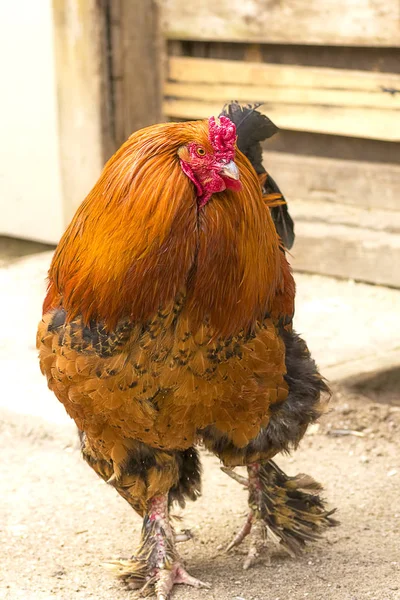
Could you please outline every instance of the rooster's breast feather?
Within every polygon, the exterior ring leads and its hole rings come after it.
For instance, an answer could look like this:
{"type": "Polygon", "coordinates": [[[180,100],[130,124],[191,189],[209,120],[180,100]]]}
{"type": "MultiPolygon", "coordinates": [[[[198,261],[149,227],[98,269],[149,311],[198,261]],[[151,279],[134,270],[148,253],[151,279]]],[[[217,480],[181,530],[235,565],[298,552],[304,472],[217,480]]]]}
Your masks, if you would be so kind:
{"type": "Polygon", "coordinates": [[[188,449],[207,426],[214,426],[241,448],[269,422],[271,407],[285,401],[288,392],[285,377],[285,349],[280,330],[281,321],[292,317],[294,291],[293,280],[269,213],[265,209],[259,182],[247,159],[238,151],[236,158],[243,186],[240,192],[227,191],[215,195],[198,215],[192,184],[181,171],[176,154],[178,145],[195,134],[200,142],[207,133],[206,123],[167,124],[135,133],[106,166],[101,177],[75,217],[57,249],[50,271],[50,287],[37,337],[41,364],[51,389],[90,440],[91,446],[117,462],[122,460],[128,439],[163,449],[188,449]]]}
{"type": "Polygon", "coordinates": [[[109,455],[117,441],[126,438],[133,438],[158,448],[185,449],[193,444],[199,431],[214,424],[240,447],[256,436],[261,426],[267,425],[271,406],[286,399],[287,386],[284,380],[285,367],[283,343],[272,320],[268,318],[258,325],[253,332],[216,340],[211,328],[204,324],[192,333],[190,319],[186,313],[184,297],[180,296],[174,304],[163,308],[143,327],[121,322],[115,330],[107,333],[102,324],[93,323],[86,327],[80,317],[66,324],[63,309],[45,315],[39,329],[38,342],[42,370],[47,376],[49,385],[80,428],[96,441],[98,448],[109,455]]]}

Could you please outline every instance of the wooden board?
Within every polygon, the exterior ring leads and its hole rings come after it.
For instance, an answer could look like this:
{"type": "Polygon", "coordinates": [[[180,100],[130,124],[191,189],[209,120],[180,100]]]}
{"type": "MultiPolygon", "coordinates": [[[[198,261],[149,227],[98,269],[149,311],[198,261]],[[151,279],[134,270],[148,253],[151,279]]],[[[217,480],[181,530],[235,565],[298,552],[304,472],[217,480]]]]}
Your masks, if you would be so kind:
{"type": "Polygon", "coordinates": [[[168,40],[168,55],[194,57],[199,57],[222,60],[260,62],[281,65],[297,65],[326,68],[394,73],[400,73],[400,48],[375,46],[370,47],[352,46],[302,45],[245,43],[216,41],[211,42],[203,41],[192,41],[168,40]]]}
{"type": "Polygon", "coordinates": [[[240,102],[246,102],[257,99],[258,102],[303,105],[320,105],[346,107],[379,108],[390,110],[400,109],[400,74],[398,78],[399,94],[390,94],[378,89],[373,92],[361,91],[350,89],[345,90],[341,89],[325,89],[268,85],[261,86],[257,85],[219,84],[176,82],[167,82],[164,86],[164,94],[171,97],[193,99],[204,99],[208,101],[219,101],[224,98],[233,98],[240,102]]]}
{"type": "Polygon", "coordinates": [[[54,39],[55,47],[55,69],[57,80],[57,94],[60,158],[64,215],[64,228],[69,222],[78,206],[92,187],[99,175],[104,161],[103,148],[104,124],[102,80],[104,56],[102,50],[103,31],[102,26],[102,14],[95,0],[84,2],[74,2],[72,7],[70,0],[53,0],[54,39]]]}
{"type": "Polygon", "coordinates": [[[323,0],[286,0],[282,2],[259,0],[204,0],[200,2],[189,2],[185,0],[164,0],[163,5],[167,35],[170,39],[195,40],[299,44],[312,44],[374,46],[400,46],[400,5],[398,0],[323,0]]]}
{"type": "Polygon", "coordinates": [[[162,91],[164,51],[164,42],[161,33],[159,11],[159,3],[155,0],[149,0],[145,3],[141,0],[114,0],[110,3],[110,17],[111,41],[110,58],[112,66],[111,73],[113,92],[115,135],[115,148],[123,143],[132,132],[143,127],[162,121],[162,91]]]}
{"type": "Polygon", "coordinates": [[[320,134],[284,130],[280,130],[278,134],[268,140],[265,144],[265,150],[282,153],[286,153],[312,157],[317,157],[333,159],[341,159],[345,161],[360,161],[366,163],[377,163],[393,165],[400,165],[400,144],[387,141],[320,134]]]}
{"type": "Polygon", "coordinates": [[[305,272],[316,273],[395,287],[400,287],[400,271],[394,266],[400,263],[400,235],[396,233],[389,233],[356,227],[321,222],[295,221],[296,241],[291,251],[290,262],[296,270],[305,272]]]}
{"type": "Polygon", "coordinates": [[[319,199],[317,200],[310,198],[306,200],[300,200],[296,196],[290,198],[290,213],[295,223],[301,221],[313,223],[322,222],[334,225],[343,225],[385,233],[394,233],[400,235],[400,205],[398,210],[383,210],[382,207],[375,208],[345,204],[319,199]]]}
{"type": "Polygon", "coordinates": [[[263,154],[264,165],[271,173],[290,203],[291,199],[307,201],[325,201],[334,204],[363,207],[368,210],[374,208],[385,210],[400,211],[400,166],[394,165],[347,160],[314,157],[268,151],[263,154]]]}
{"type": "Polygon", "coordinates": [[[172,56],[168,63],[168,78],[172,81],[182,81],[194,83],[250,85],[291,88],[291,89],[344,90],[383,94],[383,89],[396,89],[400,92],[400,75],[396,73],[385,73],[321,67],[275,64],[269,63],[197,58],[178,56],[172,56]]]}
{"type": "MultiPolygon", "coordinates": [[[[345,107],[286,105],[265,103],[259,110],[268,115],[280,128],[297,131],[302,131],[383,140],[396,142],[400,140],[400,120],[395,111],[383,111],[378,109],[345,107]]],[[[164,100],[163,109],[165,115],[172,118],[193,119],[200,119],[219,114],[224,103],[231,98],[224,97],[219,101],[209,102],[205,101],[168,98],[164,100]]],[[[257,98],[248,98],[254,102],[257,98]]]]}
{"type": "Polygon", "coordinates": [[[400,206],[398,200],[400,193],[400,166],[368,163],[292,155],[264,151],[263,158],[264,164],[286,196],[295,225],[296,240],[291,252],[290,263],[299,271],[335,276],[400,288],[400,271],[394,267],[400,259],[400,206]]]}
{"type": "Polygon", "coordinates": [[[169,77],[164,87],[164,94],[167,98],[163,108],[169,117],[190,118],[203,118],[219,110],[227,100],[235,99],[241,102],[263,102],[262,110],[282,128],[286,129],[392,141],[400,141],[400,120],[395,111],[400,109],[400,75],[335,69],[183,57],[172,56],[169,60],[169,77]],[[398,95],[387,90],[399,90],[398,95]]]}

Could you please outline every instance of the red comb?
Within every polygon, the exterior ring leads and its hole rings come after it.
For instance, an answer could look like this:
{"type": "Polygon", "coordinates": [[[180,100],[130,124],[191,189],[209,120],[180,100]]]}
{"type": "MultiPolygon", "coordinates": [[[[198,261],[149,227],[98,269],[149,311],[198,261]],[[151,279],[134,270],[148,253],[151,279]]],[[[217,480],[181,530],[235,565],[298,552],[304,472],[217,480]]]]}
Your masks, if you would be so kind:
{"type": "Polygon", "coordinates": [[[216,122],[215,117],[211,117],[209,120],[209,138],[215,152],[227,155],[227,158],[233,158],[235,152],[236,134],[236,126],[227,116],[219,116],[219,123],[216,122]]]}

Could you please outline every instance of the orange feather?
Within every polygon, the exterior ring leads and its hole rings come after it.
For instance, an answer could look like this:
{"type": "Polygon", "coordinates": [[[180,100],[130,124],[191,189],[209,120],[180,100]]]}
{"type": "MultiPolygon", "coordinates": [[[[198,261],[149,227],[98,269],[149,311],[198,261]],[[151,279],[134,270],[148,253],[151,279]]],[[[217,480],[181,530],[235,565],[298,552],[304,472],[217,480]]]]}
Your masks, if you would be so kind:
{"type": "Polygon", "coordinates": [[[102,319],[110,329],[123,317],[142,322],[155,313],[159,307],[171,302],[182,289],[186,291],[192,326],[201,324],[207,314],[216,335],[232,335],[243,329],[248,330],[273,307],[273,299],[286,283],[278,237],[271,218],[265,206],[257,178],[248,160],[238,150],[236,158],[243,186],[240,192],[226,191],[215,195],[210,203],[198,212],[193,184],[181,169],[178,153],[180,148],[193,140],[209,148],[207,120],[198,122],[161,124],[134,133],[107,163],[98,182],[80,207],[57,248],[49,273],[49,286],[43,312],[62,304],[70,319],[81,313],[86,323],[91,319],[102,319]]]}

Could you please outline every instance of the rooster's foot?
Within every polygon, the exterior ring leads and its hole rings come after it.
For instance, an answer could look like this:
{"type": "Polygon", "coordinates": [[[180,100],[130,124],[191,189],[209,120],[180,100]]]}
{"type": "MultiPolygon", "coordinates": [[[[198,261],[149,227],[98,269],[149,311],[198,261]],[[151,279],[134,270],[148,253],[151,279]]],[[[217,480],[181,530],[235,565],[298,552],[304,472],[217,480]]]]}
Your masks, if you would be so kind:
{"type": "Polygon", "coordinates": [[[135,556],[128,560],[117,560],[111,561],[106,565],[113,569],[119,578],[123,580],[129,589],[137,590],[138,597],[144,597],[155,594],[158,600],[167,600],[170,596],[170,592],[175,584],[185,584],[198,588],[211,586],[194,578],[187,573],[175,548],[175,542],[184,541],[191,537],[186,533],[175,535],[169,521],[168,510],[168,496],[159,496],[151,500],[149,504],[149,511],[144,520],[141,544],[135,556]]]}
{"type": "Polygon", "coordinates": [[[114,569],[118,569],[118,575],[125,583],[128,589],[136,591],[138,598],[142,598],[156,594],[157,600],[167,600],[170,596],[172,589],[175,584],[185,584],[197,588],[211,588],[209,584],[201,581],[193,577],[186,571],[181,562],[176,562],[163,568],[155,567],[145,573],[136,559],[129,560],[118,560],[111,563],[114,569]]]}
{"type": "Polygon", "coordinates": [[[173,564],[171,569],[159,569],[145,585],[139,591],[139,595],[143,595],[148,589],[153,588],[156,593],[157,600],[166,600],[170,597],[170,593],[175,584],[185,584],[197,588],[208,588],[212,587],[207,583],[201,581],[191,576],[184,568],[181,563],[178,562],[173,564]]]}
{"type": "Polygon", "coordinates": [[[233,548],[241,544],[248,535],[250,539],[250,547],[243,565],[244,570],[248,569],[253,565],[254,565],[260,555],[266,546],[267,534],[267,529],[264,523],[251,511],[248,516],[244,525],[232,541],[227,547],[227,551],[229,551],[233,548]]]}
{"type": "Polygon", "coordinates": [[[255,463],[248,466],[248,481],[241,477],[239,482],[248,487],[250,512],[244,525],[226,550],[229,550],[238,545],[249,535],[251,540],[250,548],[244,563],[244,569],[251,567],[256,561],[266,544],[267,536],[278,544],[280,549],[284,550],[292,557],[298,555],[307,542],[318,540],[325,528],[338,524],[331,516],[334,511],[327,511],[324,503],[318,494],[322,487],[310,477],[302,474],[292,477],[287,477],[271,460],[264,464],[255,463]]]}

